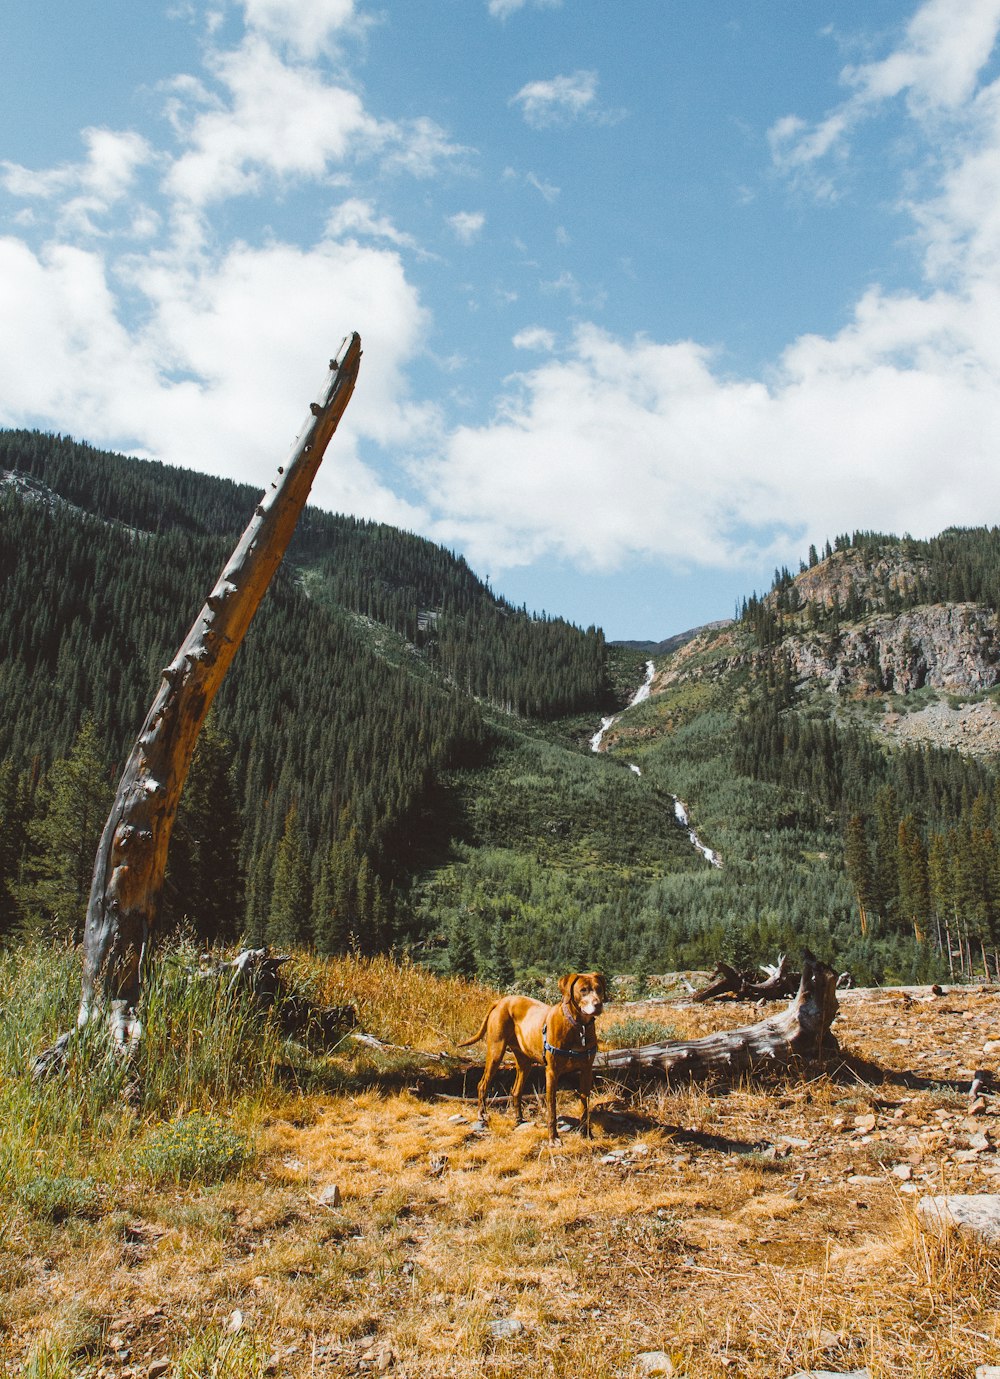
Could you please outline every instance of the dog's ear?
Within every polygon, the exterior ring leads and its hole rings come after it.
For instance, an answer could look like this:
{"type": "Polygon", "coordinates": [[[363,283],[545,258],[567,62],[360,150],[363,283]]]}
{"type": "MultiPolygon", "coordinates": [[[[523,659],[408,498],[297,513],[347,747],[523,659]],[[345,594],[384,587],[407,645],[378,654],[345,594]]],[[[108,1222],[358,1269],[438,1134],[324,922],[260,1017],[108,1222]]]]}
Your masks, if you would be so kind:
{"type": "Polygon", "coordinates": [[[559,979],[558,987],[561,995],[565,1001],[570,1002],[572,995],[572,986],[579,974],[574,972],[566,975],[559,979]]]}
{"type": "Polygon", "coordinates": [[[607,1000],[607,984],[606,979],[603,973],[595,972],[593,975],[598,994],[602,1002],[607,1000]]]}

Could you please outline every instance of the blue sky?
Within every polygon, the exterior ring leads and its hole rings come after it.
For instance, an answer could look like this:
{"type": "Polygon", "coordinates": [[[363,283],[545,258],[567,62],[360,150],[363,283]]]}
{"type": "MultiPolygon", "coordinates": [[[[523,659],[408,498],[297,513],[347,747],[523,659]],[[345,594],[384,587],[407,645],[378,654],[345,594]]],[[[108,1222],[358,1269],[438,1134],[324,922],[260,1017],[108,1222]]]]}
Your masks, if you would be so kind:
{"type": "Polygon", "coordinates": [[[171,0],[79,0],[52,10],[8,0],[1,20],[5,80],[0,85],[0,424],[59,430],[95,444],[266,485],[287,450],[343,336],[357,329],[366,350],[358,389],[313,490],[318,505],[399,524],[457,549],[507,598],[626,638],[658,638],[719,616],[828,536],[862,527],[929,535],[951,524],[997,523],[1000,497],[1000,86],[997,59],[1000,0],[879,1],[637,0],[613,8],[583,0],[171,0]]]}

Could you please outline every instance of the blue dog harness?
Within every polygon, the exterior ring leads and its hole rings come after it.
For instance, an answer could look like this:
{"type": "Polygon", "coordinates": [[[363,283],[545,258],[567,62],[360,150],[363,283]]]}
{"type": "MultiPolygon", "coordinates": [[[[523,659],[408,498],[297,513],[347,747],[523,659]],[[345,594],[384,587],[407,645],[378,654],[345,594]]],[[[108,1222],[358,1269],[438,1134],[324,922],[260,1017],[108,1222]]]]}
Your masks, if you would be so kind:
{"type": "Polygon", "coordinates": [[[543,1054],[555,1053],[573,1058],[589,1058],[596,1048],[596,1037],[592,1046],[588,1046],[587,1041],[588,1026],[576,1020],[563,1004],[562,1012],[572,1026],[580,1028],[580,1036],[583,1048],[561,1048],[551,1045],[547,1038],[547,1022],[543,1027],[543,1054]]]}

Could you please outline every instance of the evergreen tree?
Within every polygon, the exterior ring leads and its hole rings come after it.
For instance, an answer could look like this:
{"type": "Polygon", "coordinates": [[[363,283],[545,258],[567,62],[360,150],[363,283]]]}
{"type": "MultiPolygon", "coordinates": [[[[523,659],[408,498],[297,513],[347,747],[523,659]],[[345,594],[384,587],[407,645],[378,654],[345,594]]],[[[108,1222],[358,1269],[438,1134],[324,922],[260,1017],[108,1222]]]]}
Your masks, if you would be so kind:
{"type": "Polygon", "coordinates": [[[31,854],[27,860],[25,881],[16,888],[23,930],[81,942],[97,847],[113,798],[108,764],[103,755],[93,719],[88,715],[83,721],[68,757],[54,762],[46,778],[40,814],[30,827],[31,854]]]}
{"type": "Polygon", "coordinates": [[[0,765],[0,936],[14,928],[17,912],[14,891],[22,858],[27,847],[30,812],[27,789],[10,761],[0,765]]]}
{"type": "Polygon", "coordinates": [[[272,949],[300,945],[309,939],[310,899],[310,883],[302,832],[299,824],[297,807],[293,804],[286,814],[284,831],[276,853],[272,894],[265,933],[267,943],[272,949]]]}
{"type": "Polygon", "coordinates": [[[464,911],[460,910],[452,915],[448,928],[448,961],[449,969],[453,974],[470,979],[476,975],[477,967],[475,950],[469,930],[468,919],[464,911]]]}
{"type": "Polygon", "coordinates": [[[201,730],[181,799],[171,840],[167,886],[170,915],[175,921],[187,920],[200,940],[211,944],[232,941],[243,927],[244,881],[241,859],[242,825],[231,764],[232,752],[230,744],[219,732],[212,715],[201,730]]]}

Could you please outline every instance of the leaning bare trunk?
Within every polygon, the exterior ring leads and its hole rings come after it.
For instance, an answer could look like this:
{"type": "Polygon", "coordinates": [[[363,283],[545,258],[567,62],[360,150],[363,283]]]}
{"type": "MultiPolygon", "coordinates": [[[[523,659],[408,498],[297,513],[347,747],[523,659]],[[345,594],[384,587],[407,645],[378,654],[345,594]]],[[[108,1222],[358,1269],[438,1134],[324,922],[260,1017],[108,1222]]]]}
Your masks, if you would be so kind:
{"type": "Polygon", "coordinates": [[[155,926],[173,821],[198,734],[216,692],[287,547],[326,448],[352,395],[361,356],[359,336],[346,339],[289,457],[256,512],[176,656],[164,670],[162,683],[127,763],[97,853],[84,935],[84,963],[78,1027],[84,1026],[106,1007],[116,1043],[125,1048],[140,1037],[137,1009],[143,957],[155,926]]]}
{"type": "Polygon", "coordinates": [[[838,1043],[829,1030],[838,1010],[836,994],[837,973],[806,951],[798,993],[786,1011],[758,1023],[692,1040],[599,1052],[594,1061],[595,1073],[626,1078],[629,1074],[649,1070],[661,1073],[669,1080],[702,1080],[717,1076],[729,1079],[744,1074],[791,1066],[822,1053],[836,1053],[838,1043]]]}

